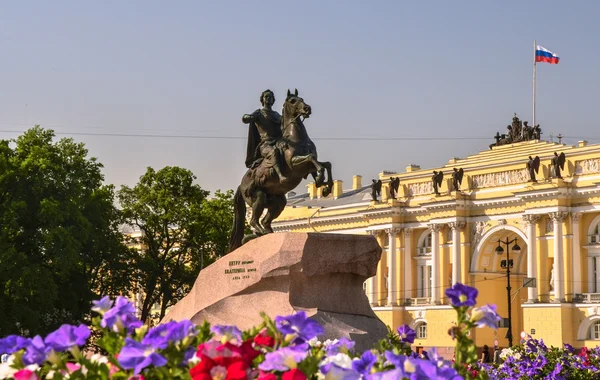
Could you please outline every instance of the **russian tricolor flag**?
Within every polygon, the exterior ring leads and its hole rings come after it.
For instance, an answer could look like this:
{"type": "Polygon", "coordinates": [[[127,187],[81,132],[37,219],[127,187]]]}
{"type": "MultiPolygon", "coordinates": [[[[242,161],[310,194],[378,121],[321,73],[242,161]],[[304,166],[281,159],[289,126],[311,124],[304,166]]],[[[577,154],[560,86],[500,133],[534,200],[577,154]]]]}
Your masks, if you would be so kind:
{"type": "Polygon", "coordinates": [[[535,58],[535,62],[546,62],[552,64],[558,64],[560,58],[554,53],[543,47],[537,44],[536,49],[535,58]]]}

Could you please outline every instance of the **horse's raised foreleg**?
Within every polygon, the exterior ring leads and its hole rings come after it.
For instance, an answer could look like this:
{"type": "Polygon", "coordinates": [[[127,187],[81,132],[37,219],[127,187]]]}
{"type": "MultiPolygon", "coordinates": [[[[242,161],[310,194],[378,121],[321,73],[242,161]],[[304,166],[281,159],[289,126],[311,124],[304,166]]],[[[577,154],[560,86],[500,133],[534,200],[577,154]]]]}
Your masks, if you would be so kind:
{"type": "Polygon", "coordinates": [[[253,228],[254,232],[258,235],[263,235],[267,233],[263,228],[259,222],[259,218],[260,218],[265,208],[267,199],[266,195],[262,190],[257,190],[255,195],[255,199],[252,205],[251,204],[252,210],[252,215],[251,219],[249,223],[250,227],[253,228]]]}
{"type": "MultiPolygon", "coordinates": [[[[322,192],[323,196],[325,196],[329,195],[332,189],[333,184],[332,167],[331,163],[326,161],[324,162],[319,162],[320,165],[325,168],[325,169],[327,173],[327,181],[324,188],[322,192]]],[[[320,186],[318,183],[316,187],[320,186]]],[[[323,185],[322,181],[321,180],[321,185],[323,185]]]]}
{"type": "Polygon", "coordinates": [[[273,220],[279,216],[286,206],[287,200],[284,195],[271,195],[268,200],[267,211],[264,217],[261,221],[261,225],[267,232],[272,233],[273,231],[271,224],[273,220]]]}
{"type": "MultiPolygon", "coordinates": [[[[296,156],[292,157],[291,161],[292,169],[293,170],[295,171],[304,166],[307,164],[313,164],[311,165],[315,167],[314,171],[318,172],[322,170],[323,168],[312,154],[301,156],[296,156]]],[[[313,172],[311,169],[309,172],[313,172]]]]}

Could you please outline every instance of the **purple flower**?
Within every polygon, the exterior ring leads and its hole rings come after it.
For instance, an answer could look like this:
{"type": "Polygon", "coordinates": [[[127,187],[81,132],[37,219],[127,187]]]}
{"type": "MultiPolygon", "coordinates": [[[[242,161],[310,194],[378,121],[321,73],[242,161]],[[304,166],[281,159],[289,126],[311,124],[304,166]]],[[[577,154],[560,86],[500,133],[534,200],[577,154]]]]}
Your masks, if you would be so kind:
{"type": "Polygon", "coordinates": [[[195,357],[196,352],[196,348],[192,347],[190,347],[184,352],[184,356],[182,364],[186,365],[188,362],[190,360],[195,357]]]}
{"type": "Polygon", "coordinates": [[[533,339],[529,339],[526,343],[526,352],[530,353],[528,352],[537,353],[538,351],[538,347],[537,349],[536,343],[533,339]]]}
{"type": "Polygon", "coordinates": [[[356,342],[352,341],[345,337],[343,337],[339,339],[334,341],[334,343],[330,344],[327,348],[327,355],[333,355],[338,353],[342,351],[349,352],[347,351],[353,350],[355,343],[356,342]]]}
{"type": "Polygon", "coordinates": [[[14,352],[18,351],[26,346],[30,341],[30,339],[15,335],[10,335],[5,338],[0,339],[0,354],[6,353],[7,354],[11,354],[14,352]]]}
{"type": "Polygon", "coordinates": [[[551,379],[553,379],[560,380],[565,379],[562,375],[561,377],[562,368],[563,368],[560,362],[557,362],[553,371],[549,375],[551,379]]]}
{"type": "Polygon", "coordinates": [[[475,322],[478,327],[483,327],[485,326],[496,329],[498,328],[498,322],[501,318],[496,311],[496,305],[487,304],[487,305],[473,309],[471,315],[471,321],[475,322]]]}
{"type": "Polygon", "coordinates": [[[240,344],[242,341],[242,334],[240,330],[236,326],[222,325],[216,325],[211,327],[211,331],[217,335],[221,336],[221,340],[220,340],[223,344],[227,342],[234,344],[240,344]]]}
{"type": "Polygon", "coordinates": [[[90,335],[90,331],[88,327],[82,324],[77,327],[65,324],[58,329],[47,336],[44,342],[47,346],[58,352],[62,352],[68,350],[74,346],[84,346],[90,335]]]}
{"type": "Polygon", "coordinates": [[[355,370],[350,368],[345,368],[332,362],[325,366],[322,366],[321,369],[322,373],[326,375],[325,379],[350,380],[357,380],[361,379],[361,374],[355,370]]]}
{"type": "Polygon", "coordinates": [[[184,320],[180,322],[171,321],[150,329],[142,341],[143,344],[148,344],[155,348],[166,349],[169,345],[169,343],[176,343],[180,342],[185,338],[189,336],[194,336],[196,333],[196,326],[188,320],[184,320]]]}
{"type": "Polygon", "coordinates": [[[410,379],[426,380],[427,379],[447,379],[458,380],[462,378],[454,368],[445,365],[439,366],[433,361],[409,358],[405,364],[404,368],[408,375],[409,374],[410,379]]]}
{"type": "Polygon", "coordinates": [[[26,351],[22,358],[23,364],[27,365],[36,364],[40,365],[46,360],[47,354],[50,349],[46,347],[42,338],[38,335],[37,335],[24,347],[26,351]]]}
{"type": "Polygon", "coordinates": [[[319,323],[307,317],[305,311],[301,311],[286,317],[277,316],[275,320],[277,329],[284,334],[292,334],[296,335],[295,343],[301,343],[309,340],[319,335],[324,334],[324,329],[319,323]]]}
{"type": "Polygon", "coordinates": [[[167,337],[169,341],[174,342],[182,341],[187,337],[194,337],[197,333],[196,326],[192,322],[188,320],[183,320],[179,322],[172,322],[172,323],[168,331],[167,337]]]}
{"type": "Polygon", "coordinates": [[[392,370],[384,372],[380,372],[367,375],[366,375],[365,379],[368,380],[395,380],[402,379],[406,377],[407,377],[405,373],[402,369],[403,368],[397,368],[392,370]]]}
{"type": "Polygon", "coordinates": [[[396,354],[391,351],[386,351],[384,354],[388,362],[393,365],[397,368],[404,368],[404,364],[407,359],[407,355],[400,355],[396,354]]]}
{"type": "Polygon", "coordinates": [[[149,366],[161,367],[167,364],[167,359],[155,352],[155,350],[152,346],[141,343],[129,338],[125,338],[125,344],[120,353],[118,359],[119,364],[125,369],[134,369],[134,374],[138,374],[145,368],[149,366]]]}
{"type": "Polygon", "coordinates": [[[120,332],[123,328],[131,330],[142,326],[142,322],[135,317],[135,306],[124,297],[119,296],[116,301],[114,307],[105,312],[102,319],[101,324],[102,327],[112,329],[116,332],[120,332]]]}
{"type": "Polygon", "coordinates": [[[186,337],[196,335],[195,325],[187,319],[181,322],[171,321],[165,324],[159,325],[149,330],[148,332],[142,340],[142,344],[146,344],[158,349],[164,349],[168,347],[169,343],[177,343],[181,341],[186,337]]]}
{"type": "Polygon", "coordinates": [[[306,358],[308,354],[307,350],[295,348],[296,347],[283,347],[276,351],[265,354],[265,360],[259,365],[259,369],[263,371],[286,371],[297,367],[297,364],[306,358]]]}
{"type": "Polygon", "coordinates": [[[169,326],[170,322],[168,323],[159,325],[149,330],[142,340],[141,342],[142,344],[149,345],[157,349],[165,349],[168,347],[169,341],[167,338],[169,326]]]}
{"type": "Polygon", "coordinates": [[[107,295],[99,300],[93,301],[92,302],[94,306],[90,309],[102,315],[107,311],[113,306],[113,302],[107,295]]]}
{"type": "Polygon", "coordinates": [[[445,293],[448,298],[450,298],[452,305],[456,307],[470,306],[474,306],[476,303],[476,298],[478,294],[478,289],[459,283],[455,283],[452,288],[446,289],[445,293]]]}
{"type": "Polygon", "coordinates": [[[413,344],[416,337],[416,332],[406,324],[401,325],[397,330],[401,340],[403,342],[413,344]]]}
{"type": "Polygon", "coordinates": [[[564,345],[564,349],[569,352],[572,353],[574,352],[574,350],[573,346],[567,343],[562,344],[564,345]]]}
{"type": "Polygon", "coordinates": [[[365,351],[362,356],[357,360],[352,361],[352,368],[359,373],[364,375],[369,374],[373,366],[377,361],[378,357],[370,351],[365,351]]]}

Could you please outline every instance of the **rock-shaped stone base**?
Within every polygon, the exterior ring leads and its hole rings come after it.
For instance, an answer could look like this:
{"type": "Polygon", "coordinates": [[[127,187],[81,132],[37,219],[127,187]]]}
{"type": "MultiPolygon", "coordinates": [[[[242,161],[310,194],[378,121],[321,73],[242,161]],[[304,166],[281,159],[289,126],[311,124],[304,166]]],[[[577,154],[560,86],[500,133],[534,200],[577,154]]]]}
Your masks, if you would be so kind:
{"type": "Polygon", "coordinates": [[[311,233],[274,233],[252,240],[201,271],[190,293],[172,308],[162,321],[189,319],[197,324],[206,320],[213,324],[232,324],[244,329],[257,325],[262,321],[259,313],[263,311],[273,318],[278,315],[287,315],[302,310],[325,327],[325,339],[345,337],[356,341],[356,350],[370,349],[374,343],[386,336],[387,328],[373,313],[363,289],[363,284],[366,279],[375,275],[382,250],[373,236],[311,233]]]}

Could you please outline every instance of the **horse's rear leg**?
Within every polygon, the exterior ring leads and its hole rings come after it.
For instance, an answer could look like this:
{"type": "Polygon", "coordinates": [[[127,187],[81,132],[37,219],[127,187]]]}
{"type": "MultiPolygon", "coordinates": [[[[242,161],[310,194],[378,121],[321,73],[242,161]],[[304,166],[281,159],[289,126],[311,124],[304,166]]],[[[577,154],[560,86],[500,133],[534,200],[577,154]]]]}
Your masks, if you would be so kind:
{"type": "Polygon", "coordinates": [[[266,201],[267,199],[266,195],[263,191],[259,190],[256,193],[255,199],[252,205],[252,216],[249,224],[254,231],[258,235],[263,235],[269,233],[263,228],[259,222],[259,218],[261,217],[266,205],[266,201]]]}
{"type": "Polygon", "coordinates": [[[283,195],[273,195],[269,197],[269,202],[267,211],[265,217],[261,221],[262,227],[271,234],[273,231],[271,224],[272,221],[279,216],[284,209],[287,203],[287,198],[283,195]]]}

